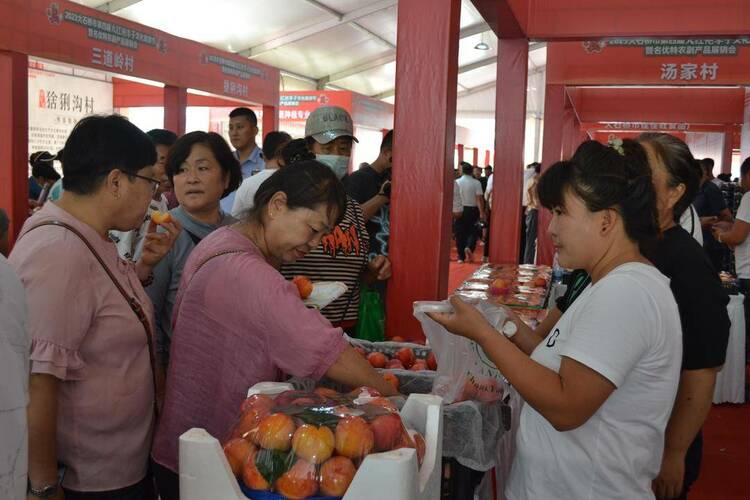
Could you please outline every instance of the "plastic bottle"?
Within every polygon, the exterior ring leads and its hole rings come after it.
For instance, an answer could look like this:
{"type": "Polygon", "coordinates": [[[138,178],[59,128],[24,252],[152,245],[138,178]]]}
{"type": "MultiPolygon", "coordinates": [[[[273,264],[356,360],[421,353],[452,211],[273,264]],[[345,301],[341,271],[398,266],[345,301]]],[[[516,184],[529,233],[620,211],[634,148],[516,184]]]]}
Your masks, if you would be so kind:
{"type": "Polygon", "coordinates": [[[563,278],[564,270],[559,264],[558,258],[558,254],[556,251],[554,255],[553,264],[552,280],[555,284],[561,282],[563,278]]]}

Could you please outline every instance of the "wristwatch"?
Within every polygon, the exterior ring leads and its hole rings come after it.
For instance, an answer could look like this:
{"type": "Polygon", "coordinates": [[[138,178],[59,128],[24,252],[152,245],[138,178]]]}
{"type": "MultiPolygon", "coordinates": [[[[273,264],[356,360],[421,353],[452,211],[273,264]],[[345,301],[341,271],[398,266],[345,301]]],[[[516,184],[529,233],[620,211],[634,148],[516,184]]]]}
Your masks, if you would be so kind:
{"type": "Polygon", "coordinates": [[[512,321],[508,320],[502,327],[501,332],[509,339],[513,337],[517,333],[518,329],[517,325],[512,321]]]}
{"type": "Polygon", "coordinates": [[[57,494],[59,489],[59,484],[51,484],[45,485],[38,489],[33,488],[29,481],[28,488],[28,493],[32,496],[39,498],[49,498],[57,494]]]}

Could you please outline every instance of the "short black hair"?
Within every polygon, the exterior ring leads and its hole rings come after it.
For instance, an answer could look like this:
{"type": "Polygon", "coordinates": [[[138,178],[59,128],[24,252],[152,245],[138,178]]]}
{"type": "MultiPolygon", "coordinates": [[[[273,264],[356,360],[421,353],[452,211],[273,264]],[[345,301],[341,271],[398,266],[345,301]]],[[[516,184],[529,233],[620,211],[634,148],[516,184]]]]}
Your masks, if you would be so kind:
{"type": "Polygon", "coordinates": [[[388,150],[393,148],[393,130],[389,130],[383,137],[380,148],[380,151],[388,150]]]}
{"type": "Polygon", "coordinates": [[[731,182],[731,174],[729,173],[722,173],[718,175],[717,178],[723,181],[728,183],[731,182]]]}
{"type": "Polygon", "coordinates": [[[250,209],[248,217],[261,223],[263,211],[274,195],[278,192],[285,192],[287,199],[287,205],[290,209],[301,208],[315,209],[319,205],[323,204],[327,207],[329,215],[336,213],[336,225],[343,219],[346,210],[347,198],[343,185],[329,167],[322,163],[315,160],[302,160],[278,170],[260,185],[254,197],[254,207],[250,209]]]}
{"type": "Polygon", "coordinates": [[[309,150],[306,139],[298,138],[300,139],[294,139],[288,143],[282,148],[281,155],[285,166],[288,166],[300,161],[309,160],[314,160],[317,156],[309,150]]]}
{"type": "Polygon", "coordinates": [[[30,155],[29,161],[32,167],[32,177],[40,177],[49,181],[56,181],[60,179],[60,176],[54,168],[53,164],[55,157],[47,151],[38,151],[30,155]]]}
{"type": "Polygon", "coordinates": [[[181,166],[190,154],[194,145],[201,144],[209,148],[224,172],[229,174],[229,185],[222,195],[222,198],[237,189],[242,181],[241,165],[222,136],[214,132],[195,131],[186,134],[179,138],[171,148],[167,156],[165,168],[168,177],[172,182],[174,177],[179,171],[181,166]]]}
{"type": "Polygon", "coordinates": [[[232,110],[229,114],[230,119],[236,117],[245,116],[250,121],[253,126],[257,126],[257,116],[255,112],[249,108],[245,107],[239,107],[232,110]]]}
{"type": "Polygon", "coordinates": [[[673,214],[675,222],[679,221],[682,215],[692,203],[698,191],[702,174],[699,164],[695,160],[688,146],[680,139],[670,134],[654,132],[647,132],[639,135],[636,140],[651,147],[657,159],[659,159],[666,169],[669,176],[668,185],[673,188],[682,184],[686,187],[683,196],[678,200],[673,208],[673,214]]]}
{"type": "Polygon", "coordinates": [[[165,129],[152,129],[145,133],[150,137],[150,138],[155,146],[160,145],[171,147],[177,141],[178,137],[175,133],[169,130],[165,129]]]}
{"type": "Polygon", "coordinates": [[[470,175],[473,173],[473,169],[474,167],[469,163],[464,161],[460,163],[461,167],[461,170],[462,174],[466,175],[470,175]]]}
{"type": "Polygon", "coordinates": [[[266,160],[270,160],[276,158],[280,155],[282,147],[292,140],[290,134],[282,131],[271,131],[264,137],[262,148],[263,155],[266,160]]]}
{"type": "Polygon", "coordinates": [[[84,195],[92,194],[101,183],[104,177],[111,171],[117,169],[128,175],[136,174],[140,170],[154,164],[157,158],[155,148],[147,135],[124,117],[116,114],[110,115],[94,115],[83,118],[74,127],[64,146],[63,179],[63,190],[84,195]]]}
{"type": "Polygon", "coordinates": [[[744,160],[742,164],[741,163],[740,172],[741,176],[743,176],[747,175],[750,170],[750,157],[749,157],[744,160]]]}
{"type": "Polygon", "coordinates": [[[564,206],[565,193],[570,191],[584,202],[589,211],[596,212],[607,209],[616,209],[622,217],[626,233],[631,240],[638,243],[642,252],[648,249],[655,241],[658,231],[656,197],[646,152],[640,144],[634,140],[624,139],[621,148],[622,154],[617,150],[592,140],[583,142],[569,161],[558,162],[551,166],[541,175],[537,188],[539,199],[544,208],[552,209],[564,206]]]}
{"type": "Polygon", "coordinates": [[[714,160],[711,158],[704,158],[700,160],[700,161],[704,169],[708,170],[712,170],[715,164],[714,160]]]}

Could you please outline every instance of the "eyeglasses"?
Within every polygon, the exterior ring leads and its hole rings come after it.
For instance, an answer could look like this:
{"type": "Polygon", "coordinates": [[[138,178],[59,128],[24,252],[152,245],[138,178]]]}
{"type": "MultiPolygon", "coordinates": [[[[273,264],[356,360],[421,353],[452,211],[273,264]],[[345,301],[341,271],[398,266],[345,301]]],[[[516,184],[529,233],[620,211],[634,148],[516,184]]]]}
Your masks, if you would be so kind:
{"type": "Polygon", "coordinates": [[[128,173],[127,175],[145,180],[151,183],[152,185],[152,196],[156,194],[161,183],[159,180],[149,177],[136,174],[132,173],[128,173]]]}

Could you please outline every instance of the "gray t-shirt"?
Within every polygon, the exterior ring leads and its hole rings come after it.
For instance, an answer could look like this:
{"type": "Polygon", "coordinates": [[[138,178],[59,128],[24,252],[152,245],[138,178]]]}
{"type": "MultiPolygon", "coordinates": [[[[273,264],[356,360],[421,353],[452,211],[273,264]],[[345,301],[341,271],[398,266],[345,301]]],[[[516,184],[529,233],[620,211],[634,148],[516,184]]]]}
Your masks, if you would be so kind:
{"type": "Polygon", "coordinates": [[[206,224],[191,217],[182,207],[178,206],[170,211],[173,218],[177,219],[184,229],[177,238],[172,249],[154,269],[154,282],[145,289],[153,304],[155,315],[157,352],[159,360],[162,364],[167,365],[169,358],[169,349],[172,333],[171,322],[173,309],[184,266],[191,252],[202,239],[219,227],[231,224],[237,221],[231,216],[224,213],[221,223],[217,225],[206,224]]]}

